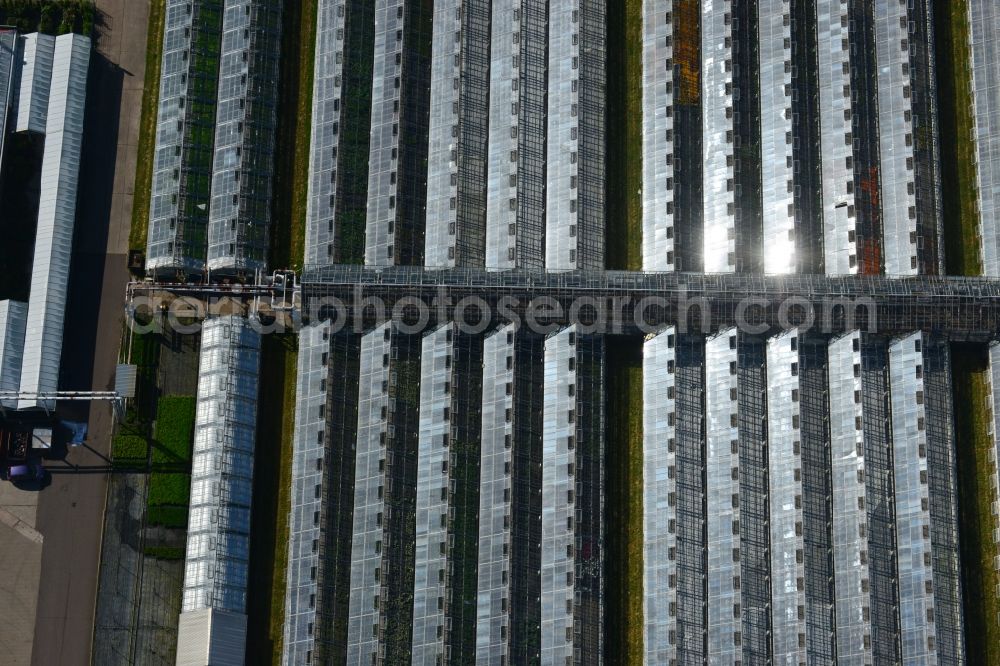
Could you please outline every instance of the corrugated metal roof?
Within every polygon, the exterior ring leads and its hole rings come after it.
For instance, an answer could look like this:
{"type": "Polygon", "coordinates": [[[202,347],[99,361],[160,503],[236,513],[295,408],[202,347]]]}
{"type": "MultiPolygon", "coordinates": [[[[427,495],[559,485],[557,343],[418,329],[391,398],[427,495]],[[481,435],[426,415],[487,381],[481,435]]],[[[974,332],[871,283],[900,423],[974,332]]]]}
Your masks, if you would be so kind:
{"type": "Polygon", "coordinates": [[[19,66],[18,58],[20,47],[18,36],[16,30],[0,30],[0,158],[2,158],[8,121],[10,115],[9,108],[13,101],[19,66]]]}
{"type": "Polygon", "coordinates": [[[178,628],[178,646],[176,660],[176,666],[243,666],[245,659],[246,629],[247,618],[245,614],[220,611],[213,608],[181,613],[178,628]]]}
{"type": "MultiPolygon", "coordinates": [[[[24,392],[55,392],[58,385],[75,218],[91,41],[86,37],[68,34],[56,38],[53,62],[53,71],[46,126],[46,137],[41,170],[41,191],[27,320],[26,342],[22,368],[21,387],[24,392]]],[[[54,407],[54,401],[32,400],[20,400],[19,408],[54,407]]]]}
{"type": "Polygon", "coordinates": [[[56,37],[39,33],[31,33],[22,37],[23,51],[23,63],[21,72],[15,131],[20,132],[28,131],[38,133],[46,133],[50,88],[52,78],[56,37]]]}
{"type": "MultiPolygon", "coordinates": [[[[0,391],[18,391],[20,386],[21,368],[23,355],[27,309],[27,303],[3,299],[0,303],[0,391]]],[[[1,403],[6,407],[12,408],[16,407],[14,400],[5,400],[1,403]]]]}

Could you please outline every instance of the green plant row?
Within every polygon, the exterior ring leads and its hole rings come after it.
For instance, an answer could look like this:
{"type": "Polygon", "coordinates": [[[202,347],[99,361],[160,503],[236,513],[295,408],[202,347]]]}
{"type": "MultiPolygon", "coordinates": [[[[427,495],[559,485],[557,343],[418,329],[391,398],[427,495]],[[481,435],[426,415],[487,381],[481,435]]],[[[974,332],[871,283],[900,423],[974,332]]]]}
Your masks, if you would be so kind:
{"type": "Polygon", "coordinates": [[[188,511],[188,507],[174,506],[155,506],[147,508],[147,524],[160,526],[170,528],[183,529],[187,527],[188,511]]]}
{"type": "Polygon", "coordinates": [[[191,396],[163,396],[158,402],[152,459],[153,463],[190,463],[195,419],[195,398],[191,396]]]}
{"type": "Polygon", "coordinates": [[[148,441],[145,437],[133,434],[118,434],[113,438],[112,445],[112,457],[115,465],[124,465],[128,466],[137,465],[145,465],[148,458],[148,450],[149,446],[148,441]]]}

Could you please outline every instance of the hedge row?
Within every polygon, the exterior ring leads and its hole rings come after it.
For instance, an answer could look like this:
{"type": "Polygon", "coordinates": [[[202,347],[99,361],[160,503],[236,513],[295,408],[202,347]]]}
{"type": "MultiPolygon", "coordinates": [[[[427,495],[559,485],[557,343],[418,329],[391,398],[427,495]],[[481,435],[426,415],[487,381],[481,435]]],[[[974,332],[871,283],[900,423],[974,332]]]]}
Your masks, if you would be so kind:
{"type": "Polygon", "coordinates": [[[21,33],[41,32],[54,35],[77,33],[91,37],[95,36],[95,25],[97,18],[97,9],[92,0],[3,0],[0,4],[0,23],[15,26],[21,33]]]}

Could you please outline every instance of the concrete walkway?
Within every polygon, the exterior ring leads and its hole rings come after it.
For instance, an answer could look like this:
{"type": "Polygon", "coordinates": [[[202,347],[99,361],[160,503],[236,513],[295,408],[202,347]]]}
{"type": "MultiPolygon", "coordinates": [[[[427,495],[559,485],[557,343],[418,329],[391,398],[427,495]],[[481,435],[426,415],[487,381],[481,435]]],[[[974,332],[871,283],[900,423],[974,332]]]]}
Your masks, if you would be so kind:
{"type": "MultiPolygon", "coordinates": [[[[149,0],[95,0],[103,18],[98,47],[92,58],[88,92],[87,121],[80,181],[80,197],[71,273],[73,280],[68,307],[61,384],[64,388],[108,389],[113,385],[124,311],[124,292],[128,277],[126,266],[144,78],[149,0]]],[[[74,416],[90,419],[89,445],[72,450],[66,460],[51,464],[52,484],[38,495],[37,529],[44,537],[31,664],[73,666],[90,664],[101,542],[108,480],[106,463],[114,421],[108,404],[95,404],[88,412],[74,416]]]]}
{"type": "Polygon", "coordinates": [[[0,643],[0,653],[3,663],[13,666],[29,666],[32,658],[32,642],[30,638],[34,635],[37,594],[42,561],[43,537],[34,529],[39,493],[20,491],[7,482],[0,482],[0,561],[4,562],[5,574],[0,579],[0,643]]]}

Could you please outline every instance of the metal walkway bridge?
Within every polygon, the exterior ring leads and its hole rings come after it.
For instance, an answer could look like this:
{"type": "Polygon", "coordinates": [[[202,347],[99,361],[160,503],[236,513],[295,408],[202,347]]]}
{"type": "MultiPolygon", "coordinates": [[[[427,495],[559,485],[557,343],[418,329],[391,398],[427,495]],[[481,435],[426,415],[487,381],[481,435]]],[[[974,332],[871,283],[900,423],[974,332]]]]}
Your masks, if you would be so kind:
{"type": "MultiPolygon", "coordinates": [[[[419,302],[431,306],[431,318],[452,317],[456,306],[468,297],[489,306],[492,320],[500,321],[508,315],[524,317],[533,309],[555,324],[616,321],[627,334],[669,324],[687,325],[689,331],[706,333],[735,324],[774,329],[806,324],[830,334],[856,328],[889,335],[922,329],[955,340],[985,341],[1000,333],[1000,280],[957,277],[910,277],[861,276],[709,274],[694,273],[485,271],[480,269],[429,270],[416,267],[367,268],[362,266],[336,266],[305,271],[301,281],[301,302],[305,316],[346,316],[369,323],[378,313],[369,298],[379,298],[388,307],[419,302]]],[[[465,309],[467,321],[474,319],[475,306],[465,309]]]]}
{"type": "Polygon", "coordinates": [[[413,322],[425,317],[429,325],[459,316],[469,323],[480,322],[480,312],[486,312],[485,327],[512,320],[542,322],[553,326],[576,323],[609,333],[643,333],[673,323],[691,332],[709,333],[735,324],[755,332],[803,326],[828,335],[855,329],[892,336],[920,329],[956,341],[985,341],[1000,337],[1000,279],[923,276],[918,277],[728,274],[585,271],[563,272],[493,271],[466,268],[431,270],[418,267],[372,267],[340,265],[306,270],[298,283],[286,272],[281,285],[244,287],[136,282],[129,287],[129,305],[135,304],[138,296],[168,295],[207,300],[233,298],[284,307],[290,304],[304,319],[339,318],[358,331],[396,313],[413,322]]]}

